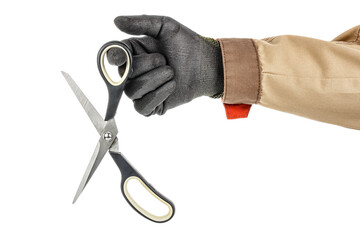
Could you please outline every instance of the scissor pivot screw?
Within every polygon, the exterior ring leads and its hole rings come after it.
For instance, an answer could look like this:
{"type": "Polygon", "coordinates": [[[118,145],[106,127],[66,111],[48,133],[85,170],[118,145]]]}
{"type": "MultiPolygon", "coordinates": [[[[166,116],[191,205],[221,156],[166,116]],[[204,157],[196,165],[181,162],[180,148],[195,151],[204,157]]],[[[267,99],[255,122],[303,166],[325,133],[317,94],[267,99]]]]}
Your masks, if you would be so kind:
{"type": "Polygon", "coordinates": [[[106,132],[106,134],[105,132],[103,136],[104,140],[108,141],[112,140],[112,136],[111,132],[106,132]]]}

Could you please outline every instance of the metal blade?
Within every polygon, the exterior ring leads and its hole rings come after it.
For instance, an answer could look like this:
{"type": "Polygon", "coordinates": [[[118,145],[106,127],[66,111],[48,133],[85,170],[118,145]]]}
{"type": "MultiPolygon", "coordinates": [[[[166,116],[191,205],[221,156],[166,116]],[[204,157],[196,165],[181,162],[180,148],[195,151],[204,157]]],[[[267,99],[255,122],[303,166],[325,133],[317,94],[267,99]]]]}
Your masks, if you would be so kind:
{"type": "Polygon", "coordinates": [[[73,200],[74,204],[78,198],[89,181],[95,171],[99,165],[109,148],[112,143],[113,142],[109,142],[105,141],[101,136],[98,142],[90,161],[82,179],[73,200]]]}
{"type": "Polygon", "coordinates": [[[87,184],[99,165],[107,151],[110,149],[117,149],[118,145],[117,141],[117,137],[118,130],[114,119],[110,119],[110,120],[106,122],[104,129],[104,135],[101,135],[97,145],[86,170],[79,186],[73,201],[74,204],[80,195],[87,184]],[[115,145],[114,147],[112,146],[115,145]]]}
{"type": "Polygon", "coordinates": [[[87,114],[90,119],[100,135],[101,135],[102,132],[106,124],[106,123],[101,116],[94,107],[74,81],[69,74],[62,71],[61,73],[62,73],[69,85],[87,114]]]}

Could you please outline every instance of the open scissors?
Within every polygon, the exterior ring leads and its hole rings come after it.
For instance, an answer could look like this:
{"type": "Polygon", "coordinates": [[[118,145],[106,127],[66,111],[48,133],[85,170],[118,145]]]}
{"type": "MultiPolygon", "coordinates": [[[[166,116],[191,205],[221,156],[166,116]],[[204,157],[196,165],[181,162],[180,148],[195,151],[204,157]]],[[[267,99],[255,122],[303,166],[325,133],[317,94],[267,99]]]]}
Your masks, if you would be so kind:
{"type": "Polygon", "coordinates": [[[74,81],[69,74],[62,72],[63,75],[78,99],[91,121],[100,135],[99,140],[86,170],[76,193],[73,203],[75,202],[87,184],[108,150],[122,174],[121,185],[121,190],[124,197],[131,206],[141,215],[146,218],[155,222],[165,222],[171,219],[175,212],[174,204],[168,199],[156,190],[135,170],[118,150],[118,146],[117,135],[118,131],[114,117],[123,92],[124,86],[129,74],[132,70],[132,56],[131,52],[127,46],[121,42],[115,41],[105,43],[98,52],[97,61],[98,67],[100,74],[104,80],[108,89],[109,97],[106,115],[104,120],[74,81]],[[146,210],[137,203],[130,194],[128,190],[128,184],[131,179],[139,181],[143,187],[157,199],[168,207],[168,212],[161,216],[155,215],[146,210]],[[124,52],[126,56],[126,63],[125,70],[120,80],[116,82],[111,79],[106,70],[104,63],[106,52],[112,48],[118,48],[124,52]]]}

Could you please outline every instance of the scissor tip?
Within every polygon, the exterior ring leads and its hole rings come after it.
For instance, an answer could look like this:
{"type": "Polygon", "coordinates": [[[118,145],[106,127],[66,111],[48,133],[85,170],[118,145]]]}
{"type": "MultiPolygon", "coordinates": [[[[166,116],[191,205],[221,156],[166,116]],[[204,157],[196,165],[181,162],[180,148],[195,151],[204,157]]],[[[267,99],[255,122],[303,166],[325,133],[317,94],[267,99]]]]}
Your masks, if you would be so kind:
{"type": "Polygon", "coordinates": [[[75,203],[80,195],[78,191],[76,194],[77,195],[75,195],[73,200],[72,203],[73,205],[75,203]]]}

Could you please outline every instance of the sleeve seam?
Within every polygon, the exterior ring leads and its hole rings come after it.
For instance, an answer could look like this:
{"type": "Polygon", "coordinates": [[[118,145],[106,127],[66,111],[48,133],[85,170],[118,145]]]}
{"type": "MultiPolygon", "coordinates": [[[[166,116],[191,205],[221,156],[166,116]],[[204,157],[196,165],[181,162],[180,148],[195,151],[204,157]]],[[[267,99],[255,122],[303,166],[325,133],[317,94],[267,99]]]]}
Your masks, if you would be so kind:
{"type": "Polygon", "coordinates": [[[219,41],[220,43],[222,55],[223,60],[223,64],[224,80],[224,84],[223,101],[225,102],[227,95],[227,73],[226,60],[225,49],[224,45],[222,41],[219,41]]]}
{"type": "Polygon", "coordinates": [[[258,71],[258,89],[256,101],[255,103],[258,103],[260,101],[261,95],[261,70],[259,57],[258,50],[253,39],[251,39],[252,45],[253,45],[256,56],[257,65],[258,71]]]}

